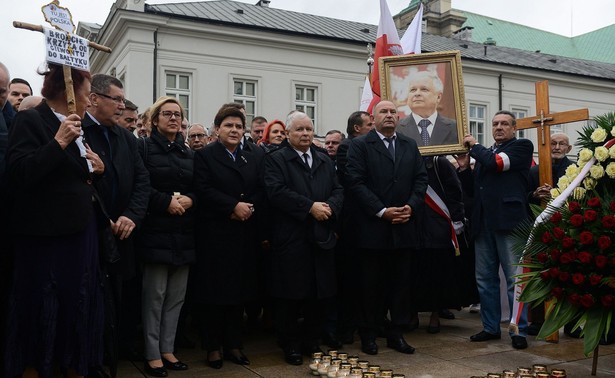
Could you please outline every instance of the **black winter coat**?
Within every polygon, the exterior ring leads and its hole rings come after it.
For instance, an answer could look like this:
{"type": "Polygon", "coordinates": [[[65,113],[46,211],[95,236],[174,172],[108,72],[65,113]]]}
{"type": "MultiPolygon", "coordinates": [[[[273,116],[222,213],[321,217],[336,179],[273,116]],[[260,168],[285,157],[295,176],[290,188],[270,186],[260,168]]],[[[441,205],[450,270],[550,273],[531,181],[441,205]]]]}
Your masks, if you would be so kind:
{"type": "Polygon", "coordinates": [[[174,142],[170,142],[167,138],[154,129],[150,137],[140,140],[138,144],[139,152],[150,175],[151,189],[147,213],[137,239],[137,252],[143,262],[148,263],[160,263],[178,266],[194,262],[195,258],[194,225],[197,200],[193,190],[193,151],[185,145],[182,133],[178,133],[174,142]],[[193,201],[193,206],[180,216],[168,214],[167,209],[175,192],[190,197],[193,201]]]}
{"type": "Polygon", "coordinates": [[[334,262],[334,250],[323,250],[315,244],[314,230],[332,230],[336,227],[334,223],[341,212],[343,197],[343,188],[338,182],[333,162],[327,155],[311,147],[313,163],[311,169],[305,164],[298,154],[289,144],[265,157],[265,185],[269,201],[272,224],[272,264],[271,295],[276,298],[301,299],[314,297],[325,298],[335,295],[337,289],[334,262]],[[315,201],[326,202],[334,212],[331,220],[317,224],[315,219],[308,213],[315,201]]]}
{"type": "Polygon", "coordinates": [[[195,191],[200,203],[197,226],[198,233],[197,256],[197,263],[194,269],[199,290],[196,294],[199,302],[215,304],[240,304],[247,300],[255,299],[258,294],[257,278],[260,273],[258,265],[260,250],[260,237],[259,228],[266,217],[265,195],[262,185],[262,172],[263,152],[256,148],[251,152],[246,149],[237,151],[234,162],[221,142],[215,142],[198,151],[195,156],[194,170],[195,180],[195,191]],[[231,215],[238,202],[245,202],[253,204],[255,213],[246,221],[231,220],[231,215]]]}

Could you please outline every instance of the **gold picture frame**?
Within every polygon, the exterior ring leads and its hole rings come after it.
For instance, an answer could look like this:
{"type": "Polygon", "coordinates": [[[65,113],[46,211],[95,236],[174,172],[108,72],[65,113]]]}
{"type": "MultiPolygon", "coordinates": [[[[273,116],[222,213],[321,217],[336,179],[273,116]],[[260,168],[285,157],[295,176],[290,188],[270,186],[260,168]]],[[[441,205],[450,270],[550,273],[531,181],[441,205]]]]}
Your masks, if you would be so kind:
{"type": "Polygon", "coordinates": [[[381,99],[391,101],[397,106],[400,119],[396,132],[410,137],[416,140],[422,155],[443,155],[465,153],[467,149],[463,144],[463,138],[468,132],[460,52],[456,50],[441,52],[384,57],[379,59],[381,91],[381,99]],[[424,122],[430,135],[424,142],[419,124],[424,122]],[[431,120],[430,122],[420,121],[425,119],[431,120]]]}

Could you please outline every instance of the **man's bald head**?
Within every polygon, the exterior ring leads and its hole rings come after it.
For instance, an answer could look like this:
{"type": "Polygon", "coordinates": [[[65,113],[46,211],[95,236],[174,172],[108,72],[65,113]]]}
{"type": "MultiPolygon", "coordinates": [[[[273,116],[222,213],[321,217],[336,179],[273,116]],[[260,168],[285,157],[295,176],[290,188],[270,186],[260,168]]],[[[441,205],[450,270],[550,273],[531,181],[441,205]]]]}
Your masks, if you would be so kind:
{"type": "Polygon", "coordinates": [[[4,109],[8,96],[8,88],[10,80],[10,75],[8,69],[4,64],[0,62],[0,110],[4,109]]]}

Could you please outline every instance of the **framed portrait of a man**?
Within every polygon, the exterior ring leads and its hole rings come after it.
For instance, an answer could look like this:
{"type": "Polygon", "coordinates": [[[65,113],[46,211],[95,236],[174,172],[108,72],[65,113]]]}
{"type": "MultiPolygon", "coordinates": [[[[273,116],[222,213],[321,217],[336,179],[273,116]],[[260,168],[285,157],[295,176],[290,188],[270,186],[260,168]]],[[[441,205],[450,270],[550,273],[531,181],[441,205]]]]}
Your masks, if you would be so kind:
{"type": "Polygon", "coordinates": [[[440,155],[462,153],[467,151],[462,142],[467,130],[467,124],[460,54],[459,50],[442,52],[386,57],[380,58],[381,97],[394,103],[397,107],[400,121],[396,131],[413,139],[417,142],[422,155],[440,155]]]}

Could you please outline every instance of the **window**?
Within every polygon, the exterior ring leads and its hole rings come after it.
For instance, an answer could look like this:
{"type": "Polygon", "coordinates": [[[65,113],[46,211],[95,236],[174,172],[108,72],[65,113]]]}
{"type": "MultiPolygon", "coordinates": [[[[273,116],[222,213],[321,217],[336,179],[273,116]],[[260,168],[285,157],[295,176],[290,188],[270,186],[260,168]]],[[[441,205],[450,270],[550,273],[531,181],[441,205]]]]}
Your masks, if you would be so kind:
{"type": "Polygon", "coordinates": [[[474,136],[478,143],[484,145],[485,143],[486,107],[485,105],[470,104],[469,109],[469,116],[470,134],[474,136]]]}
{"type": "Polygon", "coordinates": [[[251,80],[237,79],[233,79],[233,102],[238,103],[244,104],[246,112],[246,125],[250,125],[252,121],[256,114],[257,104],[257,81],[251,80]]]}
{"type": "MultiPolygon", "coordinates": [[[[528,116],[528,112],[527,109],[517,108],[512,108],[511,111],[515,116],[517,120],[522,118],[526,118],[528,116]]],[[[528,136],[528,131],[529,130],[526,129],[522,130],[518,130],[517,133],[517,137],[520,138],[527,138],[528,136]]]]}
{"type": "Polygon", "coordinates": [[[301,85],[295,85],[295,109],[303,112],[308,115],[312,121],[316,130],[317,106],[317,98],[318,88],[316,87],[301,85]]]}
{"type": "Polygon", "coordinates": [[[177,98],[184,110],[186,118],[190,120],[190,109],[191,87],[191,74],[183,73],[167,72],[166,77],[165,94],[168,96],[177,98]]]}

